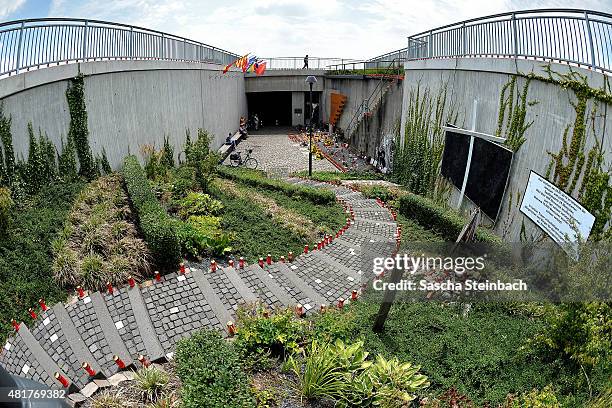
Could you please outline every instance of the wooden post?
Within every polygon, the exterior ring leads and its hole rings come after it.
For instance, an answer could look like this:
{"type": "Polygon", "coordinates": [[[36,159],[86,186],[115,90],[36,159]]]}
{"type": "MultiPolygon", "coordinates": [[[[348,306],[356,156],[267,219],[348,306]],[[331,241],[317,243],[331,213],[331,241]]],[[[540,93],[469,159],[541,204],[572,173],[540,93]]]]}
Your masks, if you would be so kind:
{"type": "MultiPolygon", "coordinates": [[[[384,325],[386,321],[391,307],[395,299],[397,291],[386,290],[383,296],[383,300],[380,307],[374,323],[373,330],[376,333],[382,333],[384,330],[384,325]]],[[[403,270],[399,268],[394,268],[391,274],[391,282],[398,283],[402,280],[403,270]]]]}

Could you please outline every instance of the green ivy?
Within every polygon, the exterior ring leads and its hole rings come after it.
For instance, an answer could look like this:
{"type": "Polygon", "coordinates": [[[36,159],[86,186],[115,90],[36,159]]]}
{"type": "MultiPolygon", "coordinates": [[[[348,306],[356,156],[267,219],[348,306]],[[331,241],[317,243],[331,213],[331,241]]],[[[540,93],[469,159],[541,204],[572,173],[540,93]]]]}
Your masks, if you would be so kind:
{"type": "Polygon", "coordinates": [[[73,138],[69,135],[65,144],[62,136],[61,144],[62,146],[61,154],[58,155],[58,168],[60,177],[64,181],[72,181],[78,178],[77,162],[76,157],[76,152],[73,138]]]}
{"type": "Polygon", "coordinates": [[[96,163],[90,148],[88,137],[89,135],[87,120],[87,114],[84,91],[84,75],[81,73],[74,78],[70,80],[69,85],[66,91],[66,96],[70,113],[69,137],[74,140],[76,151],[80,166],[79,173],[88,180],[94,179],[98,174],[96,163]]]}
{"type": "Polygon", "coordinates": [[[515,152],[517,152],[526,140],[524,133],[533,125],[533,121],[526,123],[526,119],[527,107],[539,103],[536,101],[527,101],[528,91],[532,78],[527,78],[523,87],[522,91],[518,94],[517,76],[513,75],[509,81],[503,86],[500,96],[498,120],[498,125],[495,134],[499,137],[503,137],[507,140],[503,143],[515,152]],[[509,91],[508,96],[506,99],[506,91],[509,91]],[[506,121],[505,127],[504,120],[506,121]]]}
{"type": "Polygon", "coordinates": [[[4,150],[4,154],[2,154],[2,149],[0,149],[0,185],[10,186],[14,179],[16,171],[15,158],[12,141],[11,126],[12,119],[9,115],[8,119],[4,114],[3,105],[0,105],[0,141],[2,144],[4,150]]]}
{"type": "Polygon", "coordinates": [[[610,169],[605,167],[603,147],[595,135],[595,119],[597,115],[597,106],[587,117],[587,107],[589,99],[595,99],[604,103],[612,104],[612,96],[607,99],[605,90],[594,89],[589,86],[586,77],[576,72],[571,71],[566,74],[555,73],[548,65],[545,69],[548,74],[547,82],[554,83],[566,89],[571,89],[577,98],[576,102],[571,102],[575,112],[574,126],[568,124],[564,130],[561,149],[557,153],[547,152],[552,157],[546,172],[546,177],[570,195],[576,196],[582,205],[595,216],[595,221],[591,231],[592,240],[609,239],[611,234],[611,229],[606,227],[612,219],[611,213],[612,205],[612,185],[610,185],[610,169]],[[587,131],[590,120],[592,132],[595,139],[594,145],[589,151],[585,152],[588,135],[587,131]]]}
{"type": "Polygon", "coordinates": [[[411,191],[417,194],[432,197],[440,196],[446,192],[442,190],[439,181],[440,165],[444,148],[444,134],[442,126],[447,123],[457,123],[458,112],[454,108],[446,109],[447,94],[446,85],[440,88],[438,93],[434,98],[428,89],[422,92],[419,84],[416,89],[410,92],[404,135],[396,134],[396,150],[393,162],[393,169],[392,178],[397,182],[404,185],[411,191]]]}

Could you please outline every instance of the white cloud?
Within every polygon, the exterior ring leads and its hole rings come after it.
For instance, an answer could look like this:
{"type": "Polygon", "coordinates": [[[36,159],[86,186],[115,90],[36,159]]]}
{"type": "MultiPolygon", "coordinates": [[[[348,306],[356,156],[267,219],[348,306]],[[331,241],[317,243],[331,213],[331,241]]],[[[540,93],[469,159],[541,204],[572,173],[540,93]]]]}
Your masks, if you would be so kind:
{"type": "MultiPolygon", "coordinates": [[[[573,7],[574,1],[562,0],[465,0],[460,2],[449,0],[422,1],[384,0],[357,1],[353,0],[236,0],[224,3],[210,0],[203,1],[193,0],[105,0],[53,0],[50,10],[51,16],[67,16],[106,20],[132,24],[180,35],[239,53],[254,52],[261,56],[293,56],[306,54],[325,57],[366,58],[407,46],[407,36],[429,29],[470,18],[524,8],[545,7],[573,7]]],[[[612,8],[612,0],[585,0],[584,7],[610,12],[612,8]]]]}
{"type": "Polygon", "coordinates": [[[4,18],[8,16],[19,9],[20,8],[25,4],[25,0],[0,0],[0,18],[4,18]]]}

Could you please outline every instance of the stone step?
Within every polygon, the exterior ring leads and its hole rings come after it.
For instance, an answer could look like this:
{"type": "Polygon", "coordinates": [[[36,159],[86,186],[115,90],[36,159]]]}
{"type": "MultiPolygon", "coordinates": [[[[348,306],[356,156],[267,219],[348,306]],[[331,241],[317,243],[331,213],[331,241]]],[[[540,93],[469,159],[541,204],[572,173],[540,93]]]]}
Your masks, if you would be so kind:
{"type": "MultiPolygon", "coordinates": [[[[126,365],[131,365],[135,359],[125,345],[119,333],[117,324],[111,317],[105,302],[104,297],[110,298],[118,295],[116,291],[111,294],[104,295],[100,292],[92,293],[91,296],[92,302],[98,321],[101,326],[104,338],[111,352],[111,360],[113,355],[116,355],[123,360],[126,365]]],[[[117,372],[119,370],[112,370],[112,373],[107,373],[111,375],[117,372]]],[[[116,363],[112,368],[116,369],[116,363]]],[[[102,367],[106,368],[108,371],[108,367],[102,367]]]]}
{"type": "Polygon", "coordinates": [[[235,287],[245,303],[251,303],[257,301],[257,297],[244,281],[233,267],[224,267],[226,268],[221,268],[221,272],[226,275],[230,284],[235,287]]]}
{"type": "Polygon", "coordinates": [[[166,355],[172,355],[176,342],[188,336],[194,331],[205,327],[210,328],[222,329],[224,324],[219,321],[217,316],[201,291],[192,274],[197,272],[193,271],[184,275],[173,273],[164,276],[161,282],[152,282],[147,286],[141,288],[142,295],[158,339],[166,355]]]}
{"type": "MultiPolygon", "coordinates": [[[[211,307],[214,313],[221,324],[226,324],[232,319],[232,315],[229,313],[222,300],[217,294],[210,283],[207,279],[204,272],[200,270],[192,270],[192,276],[198,286],[200,291],[211,307]]],[[[226,334],[226,331],[222,332],[226,334]]]]}
{"type": "MultiPolygon", "coordinates": [[[[50,347],[56,346],[54,354],[49,353],[56,362],[62,361],[66,365],[70,365],[71,371],[69,375],[71,375],[76,385],[80,388],[84,386],[90,380],[89,376],[82,367],[83,362],[87,362],[96,373],[108,374],[100,365],[86,345],[80,336],[63,304],[60,303],[55,305],[51,311],[54,318],[49,317],[49,322],[47,325],[48,333],[51,337],[44,339],[37,339],[44,348],[47,343],[50,347]]],[[[65,365],[61,366],[66,370],[65,365]]],[[[42,324],[44,327],[45,319],[42,324]]]]}
{"type": "Polygon", "coordinates": [[[252,302],[257,298],[243,281],[240,278],[237,274],[231,272],[228,274],[226,270],[227,268],[219,268],[214,272],[209,271],[203,272],[214,291],[222,301],[226,309],[232,317],[234,317],[239,306],[248,302],[252,302]],[[236,281],[238,286],[234,285],[236,281]]]}
{"type": "Polygon", "coordinates": [[[357,281],[361,278],[361,274],[358,273],[357,270],[354,270],[346,266],[327,253],[332,249],[328,246],[320,251],[313,251],[312,254],[315,257],[328,264],[333,268],[357,281]]]}
{"type": "Polygon", "coordinates": [[[242,279],[256,295],[261,300],[270,307],[288,307],[298,303],[274,278],[271,274],[263,269],[257,264],[251,264],[242,269],[238,268],[236,270],[242,279]]]}
{"type": "Polygon", "coordinates": [[[140,285],[133,288],[128,288],[122,291],[120,297],[113,297],[111,302],[108,298],[107,303],[109,310],[128,349],[132,353],[136,353],[144,356],[151,361],[156,361],[164,357],[164,351],[158,339],[141,292],[140,285]]]}
{"type": "MultiPolygon", "coordinates": [[[[102,316],[104,323],[99,319],[98,310],[105,306],[102,296],[99,292],[93,292],[81,299],[77,299],[72,303],[65,306],[67,312],[73,324],[81,338],[101,368],[102,372],[107,376],[115,373],[120,370],[113,360],[113,356],[117,355],[128,365],[134,361],[121,341],[119,346],[117,347],[114,336],[109,334],[110,339],[106,337],[106,333],[112,330],[102,324],[111,325],[113,329],[117,330],[109,316],[102,316]],[[118,348],[111,348],[111,342],[114,347],[118,348]]],[[[115,334],[120,338],[118,333],[115,334]]]]}
{"type": "Polygon", "coordinates": [[[361,272],[365,266],[370,266],[364,264],[364,259],[363,255],[364,253],[359,245],[354,245],[346,241],[341,238],[337,238],[321,252],[332,258],[337,262],[355,272],[359,275],[358,281],[361,279],[361,272]]]}
{"type": "Polygon", "coordinates": [[[301,303],[307,311],[313,310],[320,305],[325,302],[325,298],[318,293],[299,276],[295,272],[294,263],[289,264],[281,263],[276,263],[271,266],[276,268],[265,267],[267,271],[268,269],[274,277],[280,281],[284,281],[285,288],[291,287],[297,292],[293,297],[301,303]],[[277,273],[274,272],[275,269],[279,269],[277,273]]]}
{"type": "Polygon", "coordinates": [[[347,291],[351,288],[358,286],[358,281],[354,277],[345,275],[344,273],[336,269],[334,265],[330,265],[314,254],[319,251],[315,251],[300,257],[291,265],[291,270],[295,276],[300,278],[313,292],[317,294],[317,304],[325,303],[328,304],[333,303],[340,297],[344,297],[347,291]]]}
{"type": "Polygon", "coordinates": [[[28,378],[33,379],[37,378],[49,386],[56,388],[61,388],[61,384],[56,381],[54,377],[55,373],[58,373],[66,378],[72,385],[75,381],[63,370],[56,363],[45,351],[32,334],[27,326],[23,322],[17,334],[23,343],[24,347],[24,356],[22,357],[25,361],[22,366],[20,374],[18,371],[17,375],[24,375],[28,378]],[[32,369],[34,370],[32,373],[28,372],[32,369]]]}

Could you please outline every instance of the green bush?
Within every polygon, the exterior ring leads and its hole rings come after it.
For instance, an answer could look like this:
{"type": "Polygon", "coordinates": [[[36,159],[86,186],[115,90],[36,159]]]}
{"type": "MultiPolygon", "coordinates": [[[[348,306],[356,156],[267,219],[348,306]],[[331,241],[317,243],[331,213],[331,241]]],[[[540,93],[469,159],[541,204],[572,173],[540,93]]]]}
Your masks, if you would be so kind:
{"type": "Polygon", "coordinates": [[[275,191],[280,191],[287,195],[298,196],[311,201],[316,204],[327,204],[335,202],[335,195],[332,191],[324,189],[319,189],[312,187],[296,185],[280,180],[267,178],[263,172],[244,168],[233,168],[225,166],[220,166],[217,171],[222,177],[232,179],[248,185],[275,191]]]}
{"type": "Polygon", "coordinates": [[[300,343],[306,335],[306,323],[302,319],[297,319],[292,309],[278,310],[273,313],[269,313],[268,317],[263,316],[266,308],[255,306],[250,308],[242,308],[238,310],[237,315],[238,332],[235,344],[246,355],[255,354],[260,356],[269,354],[276,357],[284,357],[286,353],[294,353],[298,351],[300,343]]]}
{"type": "Polygon", "coordinates": [[[295,175],[300,177],[309,178],[316,181],[325,182],[331,182],[336,184],[340,184],[342,180],[381,180],[385,179],[385,175],[381,173],[377,173],[369,171],[352,171],[344,172],[322,171],[316,171],[312,172],[312,176],[308,177],[308,171],[301,171],[295,174],[295,175]]]}
{"type": "Polygon", "coordinates": [[[146,177],[145,173],[135,156],[129,156],[125,159],[122,172],[128,194],[138,217],[140,227],[156,264],[162,267],[173,267],[180,261],[181,249],[176,228],[176,224],[157,200],[146,177]]]}
{"type": "MultiPolygon", "coordinates": [[[[441,234],[448,242],[454,242],[460,234],[463,227],[468,221],[453,210],[441,207],[432,200],[415,194],[406,192],[399,199],[399,210],[402,215],[415,220],[420,224],[429,228],[441,234]]],[[[502,239],[483,228],[478,228],[476,234],[476,240],[480,242],[484,242],[496,245],[503,245],[502,239]]]]}
{"type": "Polygon", "coordinates": [[[207,194],[192,191],[182,198],[176,201],[178,208],[178,214],[182,219],[187,219],[193,216],[203,216],[218,215],[223,208],[222,203],[214,199],[207,194]]]}
{"type": "Polygon", "coordinates": [[[183,407],[188,408],[251,408],[256,406],[254,399],[250,391],[248,378],[243,368],[241,354],[237,352],[232,344],[225,341],[215,331],[203,330],[196,333],[190,338],[179,340],[176,353],[177,373],[181,380],[183,386],[181,392],[183,407]]]}

